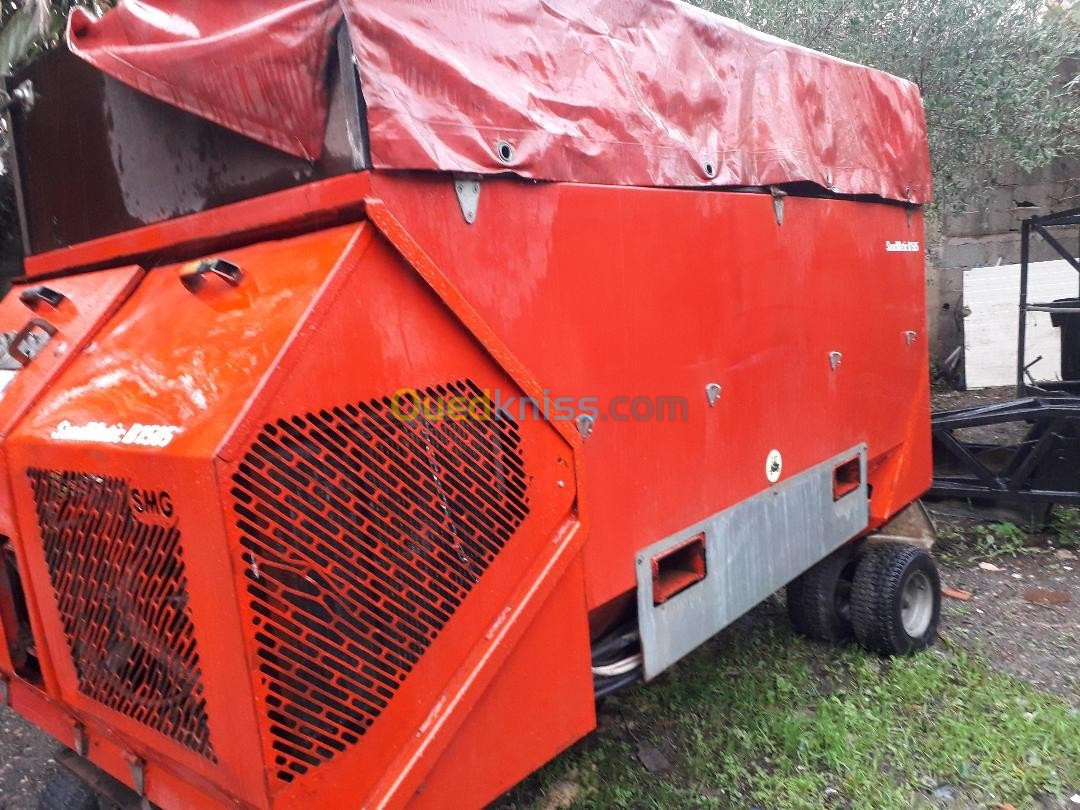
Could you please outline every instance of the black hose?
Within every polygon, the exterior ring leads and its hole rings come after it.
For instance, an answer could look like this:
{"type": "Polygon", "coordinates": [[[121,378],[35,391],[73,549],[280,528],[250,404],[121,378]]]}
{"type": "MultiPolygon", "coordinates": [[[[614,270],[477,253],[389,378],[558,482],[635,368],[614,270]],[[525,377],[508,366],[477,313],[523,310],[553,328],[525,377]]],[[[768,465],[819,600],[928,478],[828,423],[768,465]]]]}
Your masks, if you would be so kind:
{"type": "Polygon", "coordinates": [[[599,699],[610,695],[638,681],[642,674],[642,668],[638,667],[633,670],[622,675],[605,678],[599,678],[594,680],[594,690],[595,698],[599,699]]]}
{"type": "Polygon", "coordinates": [[[598,665],[598,659],[604,658],[611,653],[629,646],[637,640],[637,630],[631,622],[622,626],[593,646],[591,656],[593,664],[598,665]]]}

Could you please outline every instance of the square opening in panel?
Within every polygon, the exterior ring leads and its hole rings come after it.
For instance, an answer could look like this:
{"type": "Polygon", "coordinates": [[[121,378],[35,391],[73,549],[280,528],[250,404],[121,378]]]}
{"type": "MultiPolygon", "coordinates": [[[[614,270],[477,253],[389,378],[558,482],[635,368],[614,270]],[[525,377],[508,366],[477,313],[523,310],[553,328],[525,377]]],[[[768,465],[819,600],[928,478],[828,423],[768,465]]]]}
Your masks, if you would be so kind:
{"type": "Polygon", "coordinates": [[[834,469],[833,492],[834,501],[838,501],[845,496],[859,489],[862,482],[861,458],[857,456],[840,464],[834,469]]]}
{"type": "Polygon", "coordinates": [[[700,533],[676,547],[652,558],[653,600],[654,605],[659,605],[703,579],[706,574],[705,547],[705,533],[700,533]]]}

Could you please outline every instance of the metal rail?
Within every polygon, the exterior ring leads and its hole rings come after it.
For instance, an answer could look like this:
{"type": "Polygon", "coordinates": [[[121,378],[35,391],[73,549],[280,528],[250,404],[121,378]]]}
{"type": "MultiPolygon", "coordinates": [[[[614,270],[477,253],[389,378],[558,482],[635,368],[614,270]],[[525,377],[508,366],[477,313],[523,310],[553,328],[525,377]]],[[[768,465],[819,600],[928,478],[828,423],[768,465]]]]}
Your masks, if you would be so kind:
{"type": "Polygon", "coordinates": [[[1078,227],[1078,240],[1077,253],[1080,254],[1080,207],[1064,211],[1029,218],[1023,221],[1021,227],[1020,287],[1017,368],[1016,383],[1017,397],[1024,397],[1033,392],[1080,392],[1080,380],[1035,381],[1028,370],[1033,363],[1026,362],[1026,346],[1027,316],[1029,312],[1044,312],[1054,314],[1063,319],[1080,318],[1080,284],[1078,284],[1078,298],[1075,306],[1069,306],[1070,302],[1049,302],[1029,303],[1028,295],[1031,236],[1037,234],[1080,274],[1080,262],[1048,228],[1078,227]]]}
{"type": "Polygon", "coordinates": [[[982,499],[1017,502],[1080,504],[1080,397],[1055,396],[1026,398],[990,405],[959,409],[933,414],[932,429],[935,446],[935,466],[948,470],[935,475],[930,494],[939,497],[982,499]],[[961,429],[1022,422],[1027,425],[1024,437],[1017,444],[997,444],[967,441],[956,435],[961,429]]]}
{"type": "Polygon", "coordinates": [[[1080,318],[1080,298],[1049,302],[1029,302],[1028,290],[1032,234],[1037,234],[1080,273],[1080,263],[1048,229],[1080,225],[1080,207],[1065,211],[1029,218],[1022,221],[1016,389],[1018,399],[984,406],[962,408],[933,414],[932,429],[934,444],[935,475],[930,496],[1010,502],[1016,504],[1080,504],[1080,395],[1080,379],[1075,379],[1075,366],[1067,338],[1062,339],[1062,376],[1073,379],[1035,382],[1028,370],[1038,359],[1028,362],[1025,350],[1028,312],[1050,313],[1062,328],[1080,318]],[[1024,434],[1018,441],[993,443],[965,437],[962,431],[992,426],[1019,425],[1024,434]]]}

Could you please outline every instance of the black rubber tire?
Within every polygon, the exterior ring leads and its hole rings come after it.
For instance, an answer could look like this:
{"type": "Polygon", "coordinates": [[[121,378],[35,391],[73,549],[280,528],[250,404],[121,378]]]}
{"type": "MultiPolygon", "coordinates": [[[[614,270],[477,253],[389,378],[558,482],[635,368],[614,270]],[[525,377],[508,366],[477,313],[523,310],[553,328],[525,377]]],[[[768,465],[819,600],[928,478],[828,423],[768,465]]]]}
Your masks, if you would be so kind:
{"type": "Polygon", "coordinates": [[[91,786],[81,778],[64,767],[60,767],[48,780],[38,799],[38,810],[99,810],[100,806],[98,796],[91,786]]]}
{"type": "Polygon", "coordinates": [[[933,642],[937,635],[940,620],[941,600],[940,580],[933,557],[925,550],[911,545],[895,543],[869,545],[860,558],[856,569],[851,598],[851,616],[856,638],[866,649],[890,656],[907,655],[923,649],[933,642]],[[920,572],[927,577],[932,594],[932,608],[929,622],[924,631],[917,636],[911,635],[905,628],[902,615],[904,589],[911,578],[920,572]]]}
{"type": "Polygon", "coordinates": [[[855,545],[849,543],[836,550],[787,585],[786,592],[789,618],[797,632],[810,638],[831,643],[839,643],[850,639],[854,635],[850,615],[850,593],[857,561],[855,545]]]}

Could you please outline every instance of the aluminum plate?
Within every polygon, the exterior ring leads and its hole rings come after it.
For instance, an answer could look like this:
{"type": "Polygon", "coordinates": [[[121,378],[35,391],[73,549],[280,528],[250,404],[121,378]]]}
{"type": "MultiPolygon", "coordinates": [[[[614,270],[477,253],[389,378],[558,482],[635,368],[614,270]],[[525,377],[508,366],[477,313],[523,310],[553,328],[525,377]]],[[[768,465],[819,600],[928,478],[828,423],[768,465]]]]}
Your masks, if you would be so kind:
{"type": "Polygon", "coordinates": [[[866,444],[860,444],[640,551],[636,558],[639,628],[643,653],[645,680],[649,680],[867,527],[869,519],[866,444]],[[661,604],[653,605],[652,559],[703,532],[706,540],[706,577],[661,604]],[[860,462],[859,486],[839,499],[832,497],[835,467],[857,456],[860,462]]]}

